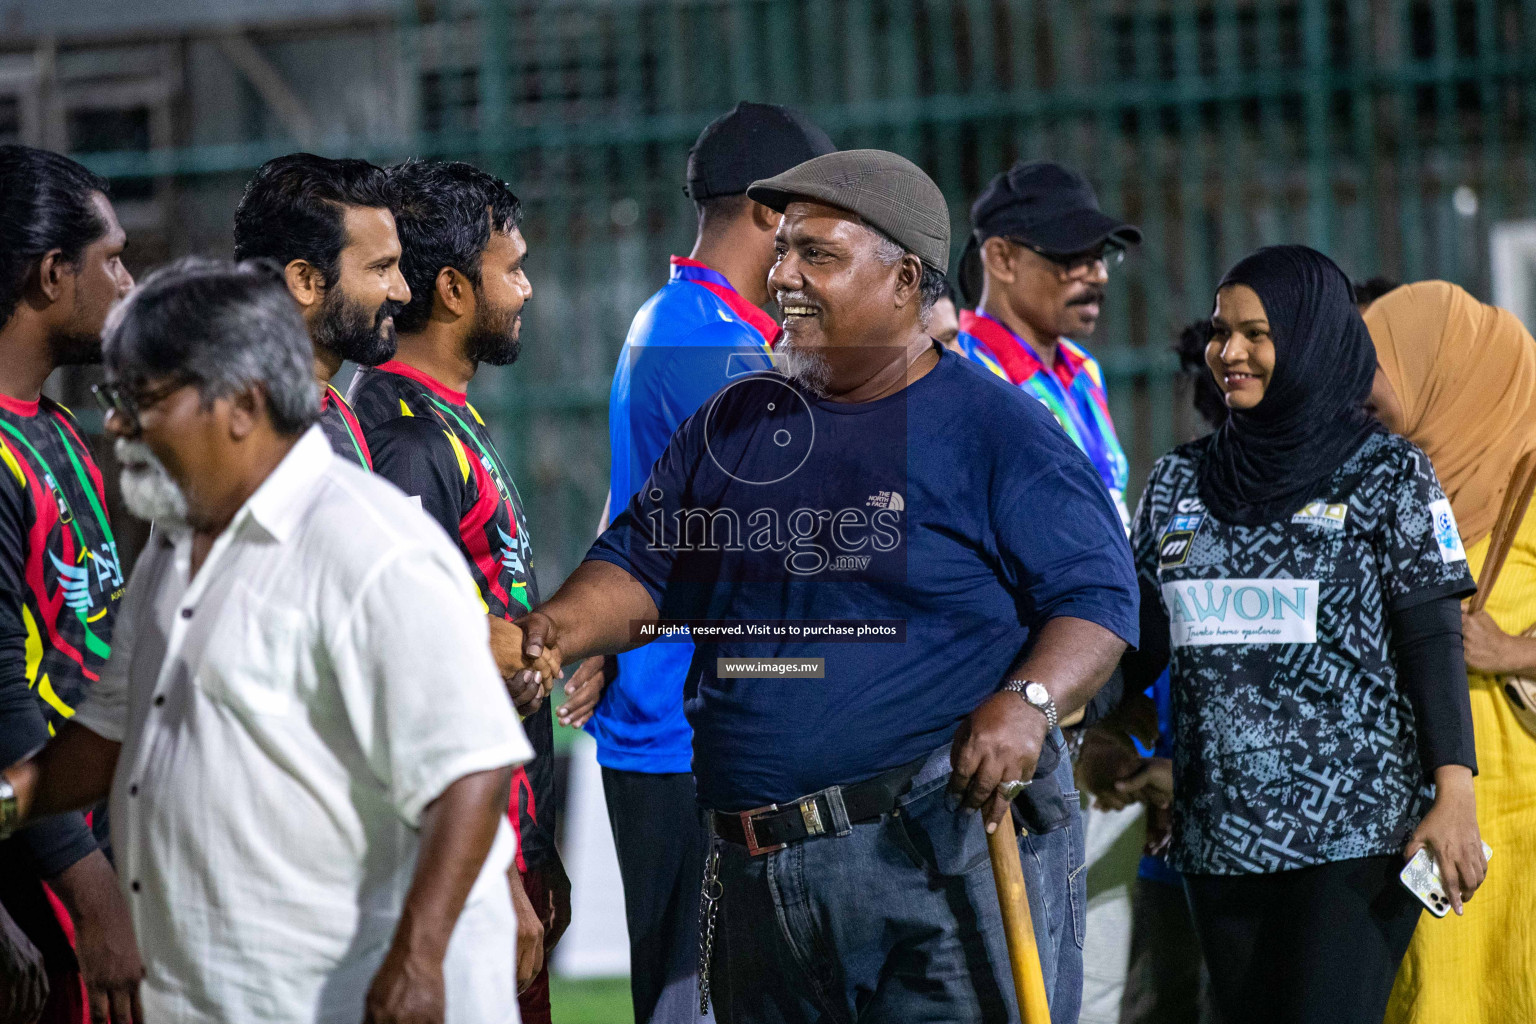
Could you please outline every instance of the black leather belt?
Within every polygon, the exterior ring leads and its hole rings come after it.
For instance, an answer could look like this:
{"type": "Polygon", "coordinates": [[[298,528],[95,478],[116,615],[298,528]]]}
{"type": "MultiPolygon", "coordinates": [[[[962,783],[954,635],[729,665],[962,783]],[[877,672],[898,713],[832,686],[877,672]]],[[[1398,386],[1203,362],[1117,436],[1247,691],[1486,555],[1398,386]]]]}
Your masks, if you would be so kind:
{"type": "Polygon", "coordinates": [[[892,810],[926,760],[926,756],[869,780],[849,786],[834,786],[783,805],[773,804],[742,812],[712,812],[714,834],[729,842],[746,847],[751,856],[777,851],[792,843],[827,833],[847,835],[851,824],[872,821],[892,810]]]}

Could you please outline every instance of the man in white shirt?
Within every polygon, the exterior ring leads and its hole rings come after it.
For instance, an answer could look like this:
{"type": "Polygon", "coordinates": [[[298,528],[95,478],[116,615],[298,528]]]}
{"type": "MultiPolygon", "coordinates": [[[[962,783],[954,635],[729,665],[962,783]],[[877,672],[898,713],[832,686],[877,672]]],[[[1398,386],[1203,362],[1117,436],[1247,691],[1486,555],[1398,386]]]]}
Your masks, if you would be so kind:
{"type": "Polygon", "coordinates": [[[515,842],[503,818],[511,769],[531,755],[488,649],[487,626],[460,558],[442,531],[392,485],[336,458],[318,428],[309,338],[280,277],[269,266],[185,261],[151,275],[115,314],[106,344],[108,429],[117,436],[127,503],[158,526],[128,585],[114,656],[78,714],[40,754],[0,775],[0,835],[24,819],[88,804],[110,790],[114,848],[146,966],[141,1015],[154,1022],[443,1022],[515,1024],[513,913],[505,877],[515,842]]]}

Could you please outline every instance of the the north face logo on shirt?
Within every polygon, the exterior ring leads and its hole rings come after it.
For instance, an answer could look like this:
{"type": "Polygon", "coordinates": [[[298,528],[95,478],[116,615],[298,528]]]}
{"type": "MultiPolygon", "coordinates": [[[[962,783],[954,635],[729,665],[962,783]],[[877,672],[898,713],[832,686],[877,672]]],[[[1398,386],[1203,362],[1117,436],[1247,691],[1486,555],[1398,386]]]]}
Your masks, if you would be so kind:
{"type": "Polygon", "coordinates": [[[1163,600],[1169,614],[1171,644],[1175,647],[1226,644],[1315,643],[1319,583],[1314,580],[1273,579],[1218,579],[1169,582],[1162,585],[1163,600]]]}
{"type": "Polygon", "coordinates": [[[867,506],[895,511],[903,511],[905,507],[904,499],[900,492],[890,491],[881,491],[869,497],[866,503],[867,506]]]}

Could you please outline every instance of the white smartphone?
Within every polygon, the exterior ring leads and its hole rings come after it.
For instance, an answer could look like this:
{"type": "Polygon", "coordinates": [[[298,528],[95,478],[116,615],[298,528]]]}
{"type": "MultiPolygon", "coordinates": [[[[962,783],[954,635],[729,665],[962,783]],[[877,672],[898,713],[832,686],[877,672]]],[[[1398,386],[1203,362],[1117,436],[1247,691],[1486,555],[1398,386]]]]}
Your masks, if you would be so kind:
{"type": "MultiPolygon", "coordinates": [[[[1451,905],[1443,886],[1438,865],[1427,848],[1421,848],[1400,873],[1402,884],[1419,899],[1435,917],[1443,917],[1450,911],[1451,905]]],[[[1483,842],[1485,860],[1491,858],[1491,848],[1483,842]]]]}

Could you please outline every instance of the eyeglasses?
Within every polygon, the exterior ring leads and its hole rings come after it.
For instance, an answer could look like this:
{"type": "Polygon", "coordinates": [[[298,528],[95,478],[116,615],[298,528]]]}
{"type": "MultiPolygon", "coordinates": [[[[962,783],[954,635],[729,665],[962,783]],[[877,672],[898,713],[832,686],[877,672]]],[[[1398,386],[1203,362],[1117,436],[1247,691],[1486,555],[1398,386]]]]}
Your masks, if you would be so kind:
{"type": "Polygon", "coordinates": [[[193,382],[193,378],[184,374],[178,374],[159,387],[147,391],[136,390],[120,382],[106,382],[92,386],[92,392],[105,415],[115,415],[122,420],[128,436],[137,436],[143,428],[139,417],[141,411],[162,402],[178,390],[193,382]]]}
{"type": "Polygon", "coordinates": [[[1026,248],[1055,265],[1060,272],[1069,279],[1087,276],[1096,264],[1103,262],[1107,268],[1116,267],[1123,263],[1126,253],[1124,247],[1111,243],[1106,243],[1093,249],[1071,254],[1052,254],[1033,244],[1018,238],[1007,238],[1009,242],[1026,248]]]}

